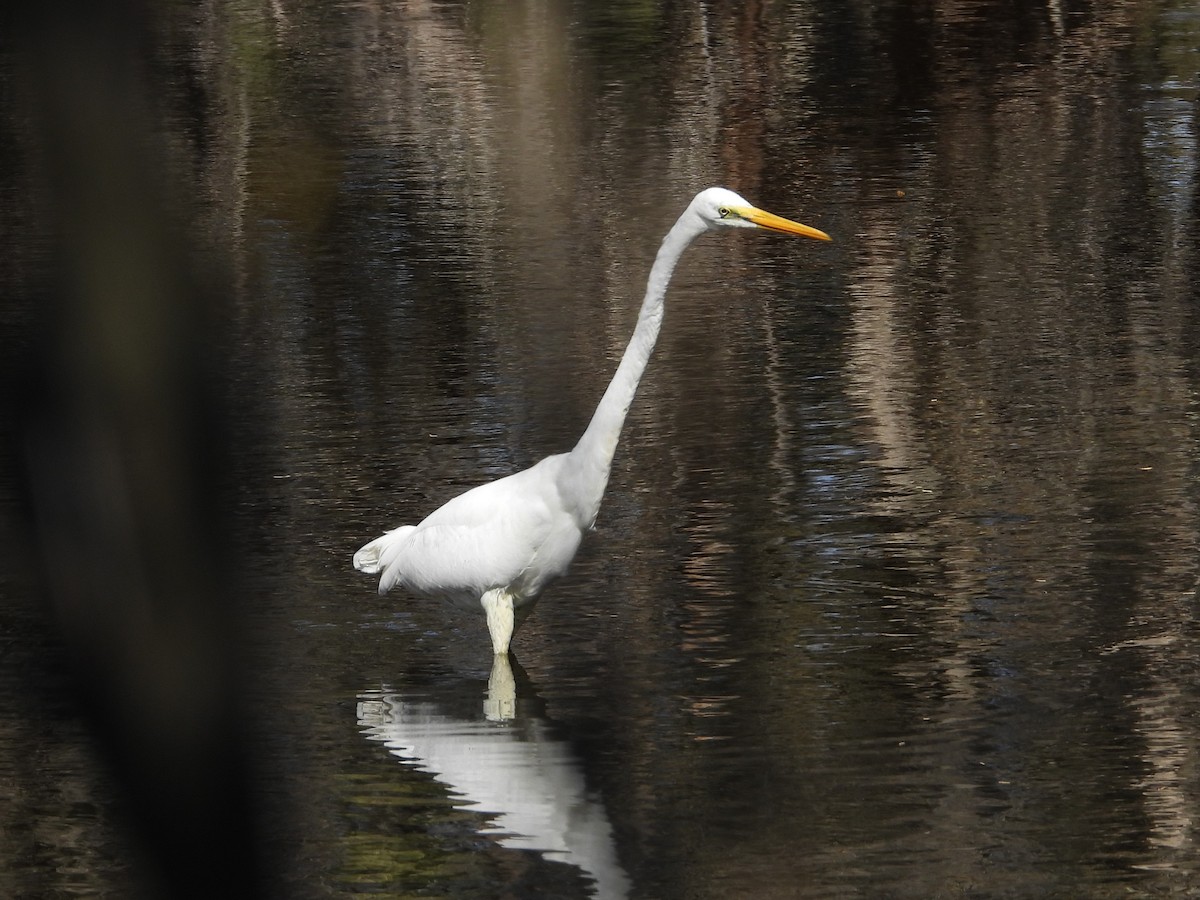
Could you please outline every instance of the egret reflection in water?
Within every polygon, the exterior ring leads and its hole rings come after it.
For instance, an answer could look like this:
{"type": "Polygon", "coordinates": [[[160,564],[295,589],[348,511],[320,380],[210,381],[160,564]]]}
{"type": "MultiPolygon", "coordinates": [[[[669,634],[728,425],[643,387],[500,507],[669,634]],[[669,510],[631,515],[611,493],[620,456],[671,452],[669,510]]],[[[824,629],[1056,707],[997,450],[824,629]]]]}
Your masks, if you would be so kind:
{"type": "MultiPolygon", "coordinates": [[[[557,734],[555,725],[537,710],[536,698],[523,671],[504,654],[494,656],[487,697],[478,715],[461,712],[462,681],[448,690],[445,685],[412,697],[388,687],[361,693],[357,705],[357,722],[368,739],[379,742],[404,763],[434,776],[459,799],[455,807],[490,815],[490,823],[479,832],[496,837],[500,845],[514,850],[537,851],[547,859],[574,865],[594,882],[594,897],[625,898],[631,882],[618,860],[610,817],[601,798],[587,786],[580,761],[570,743],[557,734]]],[[[466,690],[474,697],[477,683],[471,682],[466,690]]]]}

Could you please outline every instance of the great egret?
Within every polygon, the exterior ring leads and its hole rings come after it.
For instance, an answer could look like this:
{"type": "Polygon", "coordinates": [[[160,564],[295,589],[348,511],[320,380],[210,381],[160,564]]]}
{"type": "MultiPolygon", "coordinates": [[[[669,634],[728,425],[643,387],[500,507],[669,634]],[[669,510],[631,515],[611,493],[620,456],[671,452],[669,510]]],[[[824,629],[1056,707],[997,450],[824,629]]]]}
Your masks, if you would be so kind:
{"type": "Polygon", "coordinates": [[[465,608],[483,605],[495,655],[507,654],[514,629],[524,621],[546,584],[565,573],[586,531],[594,527],[623,423],[658,336],[664,311],[664,296],[674,268],[687,246],[704,232],[722,227],[760,228],[830,241],[824,232],[758,209],[730,189],[710,188],[698,193],[664,238],[650,272],[636,327],[617,369],[584,434],[570,452],[549,456],[528,469],[473,488],[447,502],[416,525],[403,525],[366,544],[354,554],[353,565],[367,574],[381,573],[380,594],[399,586],[418,596],[445,599],[465,608]]]}

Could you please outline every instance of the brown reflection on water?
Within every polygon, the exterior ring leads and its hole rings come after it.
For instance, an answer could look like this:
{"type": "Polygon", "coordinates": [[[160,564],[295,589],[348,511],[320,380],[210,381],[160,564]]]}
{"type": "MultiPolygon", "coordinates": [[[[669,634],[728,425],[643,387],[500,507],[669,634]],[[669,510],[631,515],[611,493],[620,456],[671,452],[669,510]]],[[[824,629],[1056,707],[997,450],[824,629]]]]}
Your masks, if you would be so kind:
{"type": "MultiPolygon", "coordinates": [[[[938,652],[899,672],[915,680],[934,670],[943,701],[925,707],[933,731],[951,733],[979,715],[992,722],[994,746],[942,744],[939,764],[963,773],[974,789],[947,793],[939,805],[931,841],[960,841],[986,795],[1001,800],[1005,809],[1060,823],[1042,836],[1063,854],[1083,852],[1066,821],[1133,868],[1184,868],[1196,842],[1195,823],[1182,813],[1184,797],[1196,789],[1195,730],[1174,711],[1196,707],[1178,678],[1194,669],[1197,434],[1190,293],[1158,275],[1179,262],[1180,243],[1163,226],[1130,132],[1117,125],[1135,99],[1118,86],[1095,76],[1119,21],[1076,35],[1055,54],[1054,79],[1038,66],[1018,69],[989,86],[990,99],[952,94],[939,103],[939,160],[898,203],[869,205],[862,216],[861,249],[848,288],[855,302],[848,342],[848,373],[888,489],[871,507],[880,515],[921,525],[891,537],[898,555],[934,556],[941,576],[915,597],[938,652]],[[1143,844],[1132,846],[1095,824],[1112,820],[1117,795],[1125,795],[1145,818],[1143,844]],[[1068,796],[1054,787],[1050,768],[1072,758],[1089,775],[1068,796]],[[1139,736],[1134,762],[1096,734],[1115,727],[1139,736]],[[1138,233],[1156,235],[1143,255],[1124,252],[1138,233]],[[1131,630],[1144,636],[1114,647],[1108,641],[1131,630]],[[967,775],[976,764],[996,773],[988,779],[967,775]]],[[[988,855],[963,852],[954,867],[963,878],[997,881],[988,855]]],[[[1030,847],[1027,885],[1049,876],[1030,847]]]]}

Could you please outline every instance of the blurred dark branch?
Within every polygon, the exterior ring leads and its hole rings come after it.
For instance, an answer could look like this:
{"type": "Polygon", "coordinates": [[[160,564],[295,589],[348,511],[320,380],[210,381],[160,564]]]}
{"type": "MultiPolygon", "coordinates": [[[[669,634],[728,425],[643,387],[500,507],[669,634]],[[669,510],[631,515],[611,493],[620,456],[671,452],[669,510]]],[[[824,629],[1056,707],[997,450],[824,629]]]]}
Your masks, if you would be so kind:
{"type": "Polygon", "coordinates": [[[188,194],[175,185],[151,111],[162,98],[163,80],[149,4],[34,3],[12,15],[21,99],[30,116],[27,152],[37,154],[45,218],[47,255],[35,276],[23,279],[24,303],[38,310],[34,341],[11,367],[11,457],[27,510],[28,535],[88,720],[117,779],[138,847],[144,854],[148,892],[163,897],[256,896],[261,890],[245,728],[238,701],[241,684],[236,596],[222,495],[224,462],[229,450],[216,353],[216,278],[198,278],[171,198],[188,194]]]}

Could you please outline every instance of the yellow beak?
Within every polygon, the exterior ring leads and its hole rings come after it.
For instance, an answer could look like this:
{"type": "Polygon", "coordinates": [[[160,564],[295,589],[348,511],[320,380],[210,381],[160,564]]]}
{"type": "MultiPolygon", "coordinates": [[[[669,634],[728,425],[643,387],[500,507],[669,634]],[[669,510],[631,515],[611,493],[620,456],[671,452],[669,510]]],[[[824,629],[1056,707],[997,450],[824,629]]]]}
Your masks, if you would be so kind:
{"type": "Polygon", "coordinates": [[[830,241],[830,236],[824,232],[806,225],[784,218],[754,207],[745,207],[734,210],[738,215],[758,226],[779,232],[799,235],[819,240],[830,241]]]}

